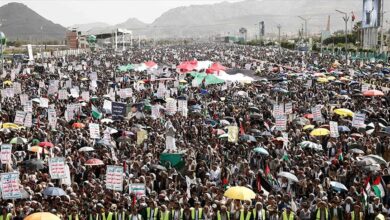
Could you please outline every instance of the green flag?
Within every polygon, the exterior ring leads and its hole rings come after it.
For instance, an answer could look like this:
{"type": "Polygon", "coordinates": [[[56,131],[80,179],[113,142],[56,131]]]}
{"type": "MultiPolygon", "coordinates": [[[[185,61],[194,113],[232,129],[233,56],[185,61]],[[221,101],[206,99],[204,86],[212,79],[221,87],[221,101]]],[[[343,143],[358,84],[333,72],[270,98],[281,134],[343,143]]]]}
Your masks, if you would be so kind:
{"type": "Polygon", "coordinates": [[[103,115],[93,104],[92,106],[92,117],[96,119],[101,119],[103,115]]]}

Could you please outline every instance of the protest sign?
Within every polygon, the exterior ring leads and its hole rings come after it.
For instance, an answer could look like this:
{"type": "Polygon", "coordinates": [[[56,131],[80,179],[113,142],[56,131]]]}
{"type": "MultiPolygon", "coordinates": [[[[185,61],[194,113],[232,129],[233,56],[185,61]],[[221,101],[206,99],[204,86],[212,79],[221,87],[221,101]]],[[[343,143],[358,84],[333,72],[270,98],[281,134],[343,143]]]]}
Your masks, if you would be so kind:
{"type": "Polygon", "coordinates": [[[177,111],[177,100],[175,99],[170,98],[166,100],[166,113],[169,115],[174,115],[177,111]]]}
{"type": "Polygon", "coordinates": [[[111,113],[112,111],[112,105],[111,101],[107,100],[104,100],[103,104],[103,108],[107,113],[111,113]]]}
{"type": "Polygon", "coordinates": [[[24,121],[24,126],[30,128],[32,127],[32,114],[33,113],[30,112],[26,113],[24,121]]]}
{"type": "Polygon", "coordinates": [[[238,127],[236,126],[228,126],[228,141],[233,143],[237,143],[238,141],[238,127]]]}
{"type": "Polygon", "coordinates": [[[135,184],[134,182],[133,184],[129,184],[129,194],[135,194],[137,198],[138,199],[145,195],[146,191],[145,188],[145,184],[139,183],[135,184]]]}
{"type": "Polygon", "coordinates": [[[65,158],[61,157],[52,157],[54,158],[49,158],[48,163],[49,161],[49,171],[51,179],[61,179],[66,178],[65,167],[65,158]]]}
{"type": "Polygon", "coordinates": [[[57,118],[55,109],[48,109],[48,117],[49,125],[52,129],[56,129],[57,123],[57,118]]]}
{"type": "Polygon", "coordinates": [[[160,117],[160,106],[158,105],[152,105],[151,108],[151,114],[152,118],[156,119],[160,117]]]}
{"type": "Polygon", "coordinates": [[[92,139],[100,139],[100,129],[99,124],[94,123],[90,123],[89,125],[90,137],[92,139]]]}
{"type": "Polygon", "coordinates": [[[1,157],[0,157],[2,165],[3,164],[12,164],[12,157],[11,159],[12,151],[12,145],[10,144],[2,144],[1,147],[1,154],[0,152],[1,157]]]}
{"type": "Polygon", "coordinates": [[[20,101],[22,105],[26,105],[25,104],[28,100],[28,95],[26,94],[20,94],[20,101]]]}
{"type": "Polygon", "coordinates": [[[23,111],[16,111],[14,122],[15,124],[22,125],[24,124],[25,112],[23,111]]]}
{"type": "Polygon", "coordinates": [[[353,117],[352,124],[353,127],[360,128],[365,127],[364,120],[365,122],[365,114],[363,113],[355,113],[353,117]]]}
{"type": "Polygon", "coordinates": [[[285,115],[276,115],[275,118],[275,130],[280,131],[285,131],[287,126],[287,119],[285,115]]]}
{"type": "Polygon", "coordinates": [[[329,122],[330,132],[330,137],[334,137],[335,138],[339,137],[338,126],[338,122],[332,121],[329,122]]]}
{"type": "Polygon", "coordinates": [[[123,167],[121,166],[117,166],[107,165],[106,174],[106,188],[110,190],[118,191],[122,191],[123,189],[123,167]]]}
{"type": "Polygon", "coordinates": [[[24,112],[32,112],[33,110],[33,103],[30,99],[30,101],[26,101],[24,104],[24,108],[23,106],[24,112]]]}
{"type": "Polygon", "coordinates": [[[90,95],[89,91],[83,91],[81,95],[82,99],[86,102],[89,102],[90,100],[90,95]]]}
{"type": "Polygon", "coordinates": [[[44,108],[48,108],[49,102],[50,101],[46,98],[41,97],[40,100],[40,107],[44,108]]]}
{"type": "Polygon", "coordinates": [[[61,90],[59,90],[58,95],[58,99],[61,100],[67,100],[68,98],[68,94],[67,90],[63,89],[61,90]]]}
{"type": "Polygon", "coordinates": [[[22,197],[21,194],[19,186],[19,173],[17,172],[11,172],[7,173],[1,173],[1,185],[2,197],[4,200],[11,199],[17,199],[22,197]]]}
{"type": "Polygon", "coordinates": [[[290,114],[293,113],[292,104],[291,102],[287,103],[285,105],[285,112],[286,114],[290,114]]]}
{"type": "Polygon", "coordinates": [[[112,119],[115,120],[119,120],[123,119],[126,115],[126,103],[112,102],[111,101],[111,105],[112,119]]]}
{"type": "Polygon", "coordinates": [[[323,121],[321,111],[321,106],[318,105],[312,108],[313,120],[317,122],[319,122],[323,121]]]}
{"type": "Polygon", "coordinates": [[[137,145],[139,145],[143,143],[143,141],[147,139],[147,131],[142,129],[141,128],[138,132],[137,130],[137,145]]]}
{"type": "Polygon", "coordinates": [[[364,84],[366,83],[362,84],[361,89],[361,91],[362,93],[368,90],[369,90],[369,84],[364,84]]]}

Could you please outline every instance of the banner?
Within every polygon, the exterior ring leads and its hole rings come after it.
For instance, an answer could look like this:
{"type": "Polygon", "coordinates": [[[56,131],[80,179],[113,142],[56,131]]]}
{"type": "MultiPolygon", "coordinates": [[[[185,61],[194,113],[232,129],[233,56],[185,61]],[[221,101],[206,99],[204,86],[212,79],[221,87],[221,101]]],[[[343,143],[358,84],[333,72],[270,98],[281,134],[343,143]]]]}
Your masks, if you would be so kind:
{"type": "Polygon", "coordinates": [[[169,115],[174,115],[177,111],[177,100],[175,99],[170,98],[166,100],[167,104],[166,102],[166,113],[169,115]]]}
{"type": "Polygon", "coordinates": [[[365,127],[364,120],[365,122],[365,114],[363,113],[355,113],[353,117],[352,124],[353,127],[361,128],[365,127]]]}
{"type": "Polygon", "coordinates": [[[319,122],[323,121],[321,111],[321,106],[318,105],[312,108],[313,120],[317,122],[319,122]]]}
{"type": "Polygon", "coordinates": [[[32,127],[32,114],[33,113],[30,112],[26,113],[24,121],[24,126],[30,128],[32,127]]]}
{"type": "Polygon", "coordinates": [[[137,199],[138,199],[145,195],[146,191],[145,188],[145,184],[141,183],[134,184],[133,182],[133,184],[129,184],[129,194],[133,194],[132,193],[136,195],[137,199]]]}
{"type": "Polygon", "coordinates": [[[160,106],[158,105],[152,105],[151,108],[151,114],[152,118],[156,119],[160,118],[160,106]]]}
{"type": "Polygon", "coordinates": [[[228,141],[233,143],[237,143],[238,141],[238,130],[239,130],[237,126],[228,126],[228,141]]]}
{"type": "Polygon", "coordinates": [[[123,191],[123,167],[121,166],[117,166],[107,165],[106,174],[106,188],[110,190],[119,191],[123,191]]]}
{"type": "Polygon", "coordinates": [[[291,102],[287,103],[285,105],[285,112],[286,114],[290,114],[293,113],[293,107],[291,102]]]}
{"type": "Polygon", "coordinates": [[[11,159],[12,151],[12,145],[10,144],[2,144],[1,147],[1,152],[0,157],[2,165],[3,164],[12,164],[12,157],[11,159]]]}
{"type": "Polygon", "coordinates": [[[285,131],[287,126],[287,119],[285,115],[276,115],[275,120],[275,130],[280,131],[285,131]]]}
{"type": "Polygon", "coordinates": [[[20,95],[20,99],[21,105],[26,105],[24,104],[28,101],[28,97],[29,98],[27,94],[20,94],[19,97],[20,95]]]}
{"type": "Polygon", "coordinates": [[[52,158],[49,158],[48,162],[49,164],[49,172],[52,180],[53,179],[62,179],[66,178],[65,165],[65,158],[61,157],[56,157],[52,158]]]}
{"type": "Polygon", "coordinates": [[[30,101],[26,101],[24,104],[24,112],[31,112],[29,113],[33,112],[33,103],[30,99],[30,101]]]}
{"type": "Polygon", "coordinates": [[[119,120],[123,119],[126,115],[126,104],[124,103],[115,102],[111,102],[111,106],[112,118],[114,120],[119,120]]]}
{"type": "Polygon", "coordinates": [[[89,124],[90,138],[93,139],[100,139],[100,131],[99,124],[91,123],[89,124]]]}
{"type": "Polygon", "coordinates": [[[90,95],[89,91],[83,91],[81,95],[82,99],[86,102],[89,102],[90,100],[90,95]]]}
{"type": "Polygon", "coordinates": [[[56,113],[55,109],[48,109],[48,117],[49,125],[52,129],[56,129],[57,121],[56,113]]]}
{"type": "Polygon", "coordinates": [[[338,122],[332,121],[329,122],[330,132],[330,137],[336,138],[339,137],[338,126],[338,122]]]}
{"type": "Polygon", "coordinates": [[[22,92],[21,88],[21,84],[18,82],[14,82],[13,85],[14,94],[20,94],[22,92]]]}
{"type": "Polygon", "coordinates": [[[41,96],[40,101],[40,107],[44,108],[48,108],[49,100],[46,98],[42,98],[41,96]]]}
{"type": "Polygon", "coordinates": [[[9,199],[17,199],[22,197],[19,186],[19,173],[17,172],[10,172],[8,173],[1,173],[1,184],[2,198],[6,200],[9,199]]]}
{"type": "Polygon", "coordinates": [[[14,122],[16,124],[20,125],[24,125],[25,112],[23,111],[16,111],[14,122]]]}

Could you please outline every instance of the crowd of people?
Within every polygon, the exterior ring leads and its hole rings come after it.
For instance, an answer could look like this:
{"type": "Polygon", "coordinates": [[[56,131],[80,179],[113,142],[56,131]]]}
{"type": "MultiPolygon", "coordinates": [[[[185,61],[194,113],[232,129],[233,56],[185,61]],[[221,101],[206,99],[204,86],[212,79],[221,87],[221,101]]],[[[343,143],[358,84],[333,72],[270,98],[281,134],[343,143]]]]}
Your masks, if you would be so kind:
{"type": "Polygon", "coordinates": [[[385,219],[390,216],[389,171],[387,162],[390,158],[389,142],[390,128],[389,70],[386,61],[347,60],[329,55],[271,48],[220,44],[195,44],[146,47],[122,52],[104,50],[60,57],[52,57],[33,63],[14,63],[6,65],[2,77],[1,123],[0,137],[2,144],[12,143],[12,163],[2,164],[2,172],[18,172],[22,198],[1,200],[3,220],[20,219],[37,212],[48,212],[67,220],[259,220],[346,220],[385,219]],[[194,85],[190,71],[175,68],[184,60],[195,64],[194,60],[218,62],[227,69],[211,71],[204,69],[197,72],[218,75],[223,71],[246,72],[254,81],[229,81],[210,85],[204,80],[194,85]],[[106,165],[123,166],[123,191],[106,189],[106,165]],[[63,157],[69,170],[68,179],[53,179],[49,171],[49,158],[63,157]],[[225,191],[241,185],[255,193],[252,199],[240,200],[225,196],[225,191]],[[26,100],[32,100],[32,125],[27,127],[16,123],[17,112],[26,111],[26,100]],[[107,101],[125,103],[127,108],[126,115],[118,118],[106,105],[107,101]],[[188,109],[171,114],[168,99],[187,101],[188,109]],[[140,71],[133,68],[119,71],[119,66],[149,62],[145,70],[140,71]],[[90,124],[98,124],[101,139],[91,138],[90,124]],[[129,190],[131,184],[143,185],[145,190],[139,194],[129,190]],[[63,194],[49,194],[44,190],[50,187],[62,188],[63,194]],[[356,126],[355,115],[365,115],[363,125],[356,126]],[[180,158],[177,164],[170,160],[162,160],[162,155],[180,158]],[[67,98],[59,98],[59,90],[67,90],[67,98]],[[121,91],[131,87],[131,94],[125,97],[121,91]],[[330,123],[337,122],[336,133],[330,123]],[[42,98],[49,99],[46,107],[42,98]],[[82,92],[88,92],[89,97],[82,96],[82,92]],[[161,97],[161,86],[166,93],[161,97]],[[14,83],[21,86],[19,92],[14,83]],[[56,117],[49,116],[54,110],[56,117]],[[154,106],[159,106],[157,114],[154,106]]]}

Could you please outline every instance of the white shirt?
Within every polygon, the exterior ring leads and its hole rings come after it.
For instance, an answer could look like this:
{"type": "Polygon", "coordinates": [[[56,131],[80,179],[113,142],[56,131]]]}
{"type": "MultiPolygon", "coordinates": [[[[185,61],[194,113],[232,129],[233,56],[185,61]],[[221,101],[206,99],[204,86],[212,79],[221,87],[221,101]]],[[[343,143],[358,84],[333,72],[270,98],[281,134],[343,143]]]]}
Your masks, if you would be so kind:
{"type": "Polygon", "coordinates": [[[153,220],[154,218],[154,209],[151,208],[150,215],[150,220],[153,220]]]}

